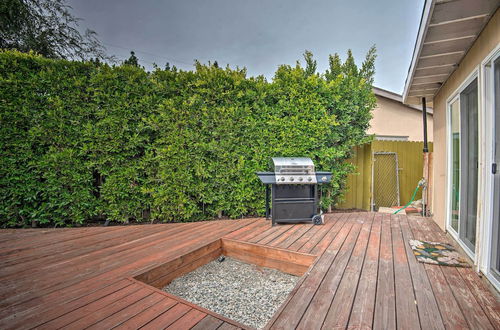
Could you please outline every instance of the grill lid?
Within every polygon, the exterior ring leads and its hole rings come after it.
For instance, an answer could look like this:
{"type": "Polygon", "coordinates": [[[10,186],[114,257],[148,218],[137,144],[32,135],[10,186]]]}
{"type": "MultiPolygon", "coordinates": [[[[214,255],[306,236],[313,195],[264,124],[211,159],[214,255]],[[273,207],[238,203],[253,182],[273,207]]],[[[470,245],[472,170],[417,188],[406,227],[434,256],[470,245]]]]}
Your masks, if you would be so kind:
{"type": "Polygon", "coordinates": [[[274,169],[276,184],[313,184],[317,183],[314,164],[310,158],[304,157],[273,157],[272,161],[274,165],[274,169]]]}

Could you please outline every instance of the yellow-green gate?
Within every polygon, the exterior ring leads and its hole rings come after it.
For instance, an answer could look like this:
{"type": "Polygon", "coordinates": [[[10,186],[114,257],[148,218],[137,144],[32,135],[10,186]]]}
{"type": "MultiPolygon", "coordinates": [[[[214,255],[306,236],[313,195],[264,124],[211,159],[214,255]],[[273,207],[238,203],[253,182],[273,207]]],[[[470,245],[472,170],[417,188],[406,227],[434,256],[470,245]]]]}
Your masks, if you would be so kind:
{"type": "MultiPolygon", "coordinates": [[[[356,170],[348,176],[346,188],[344,194],[344,200],[336,205],[336,209],[362,209],[368,211],[372,209],[373,196],[372,179],[372,172],[374,164],[374,153],[395,153],[397,156],[398,184],[399,190],[399,204],[404,205],[409,201],[413,192],[419,181],[423,176],[423,142],[405,141],[385,141],[375,140],[370,143],[355,147],[353,156],[348,161],[356,166],[356,170]]],[[[419,191],[415,199],[421,199],[421,191],[419,191]]],[[[432,151],[433,147],[432,143],[429,143],[429,151],[432,151]]]]}

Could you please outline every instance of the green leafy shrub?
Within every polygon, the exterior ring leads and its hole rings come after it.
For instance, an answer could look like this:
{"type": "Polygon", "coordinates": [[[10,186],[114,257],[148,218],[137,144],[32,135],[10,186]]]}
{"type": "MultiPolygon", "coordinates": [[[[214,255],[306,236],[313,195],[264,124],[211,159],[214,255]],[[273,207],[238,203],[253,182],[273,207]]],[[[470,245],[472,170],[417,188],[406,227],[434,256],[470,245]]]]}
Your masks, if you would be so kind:
{"type": "Polygon", "coordinates": [[[247,77],[245,69],[233,69],[195,63],[195,70],[158,69],[150,73],[131,65],[112,67],[103,64],[50,60],[36,55],[7,51],[0,52],[0,219],[2,226],[47,225],[69,225],[97,219],[117,221],[185,221],[207,219],[219,216],[235,217],[262,214],[264,207],[264,188],[255,175],[256,171],[268,170],[271,156],[310,156],[319,169],[333,171],[334,178],[331,184],[322,188],[328,192],[321,203],[325,208],[341,196],[347,174],[353,169],[345,161],[350,155],[352,147],[368,140],[365,132],[376,101],[371,89],[374,71],[375,50],[371,49],[361,67],[357,67],[350,51],[343,64],[337,55],[331,56],[329,69],[323,74],[316,73],[316,63],[308,51],[305,55],[306,66],[280,66],[271,82],[262,77],[247,77]]]}

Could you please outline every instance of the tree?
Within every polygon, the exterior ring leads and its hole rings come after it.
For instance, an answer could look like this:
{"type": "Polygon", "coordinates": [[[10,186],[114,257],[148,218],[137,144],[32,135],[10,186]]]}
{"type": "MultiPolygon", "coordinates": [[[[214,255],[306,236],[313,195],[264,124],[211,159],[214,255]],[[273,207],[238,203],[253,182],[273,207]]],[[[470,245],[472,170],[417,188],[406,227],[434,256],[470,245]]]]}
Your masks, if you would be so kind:
{"type": "Polygon", "coordinates": [[[139,67],[138,60],[139,59],[135,56],[135,52],[133,51],[131,51],[130,54],[131,54],[129,58],[125,60],[124,60],[123,64],[127,65],[131,65],[134,66],[139,67]]]}
{"type": "Polygon", "coordinates": [[[48,58],[76,59],[87,60],[91,58],[112,59],[105,54],[105,50],[97,38],[96,32],[88,29],[82,34],[78,29],[80,20],[70,13],[71,7],[66,4],[66,0],[1,0],[0,5],[0,48],[7,49],[15,49],[23,52],[34,51],[48,58]]]}
{"type": "Polygon", "coordinates": [[[305,72],[306,76],[309,76],[315,74],[317,66],[317,64],[316,60],[313,59],[313,55],[311,51],[306,50],[303,56],[305,60],[306,64],[305,72]]]}

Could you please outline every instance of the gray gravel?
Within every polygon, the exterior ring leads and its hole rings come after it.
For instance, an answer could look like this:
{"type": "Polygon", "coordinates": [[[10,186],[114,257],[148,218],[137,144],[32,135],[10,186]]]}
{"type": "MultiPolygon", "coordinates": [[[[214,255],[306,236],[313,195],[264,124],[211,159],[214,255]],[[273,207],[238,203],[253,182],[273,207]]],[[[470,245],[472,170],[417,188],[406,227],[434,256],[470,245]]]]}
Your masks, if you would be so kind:
{"type": "Polygon", "coordinates": [[[299,277],[283,273],[273,269],[263,268],[226,257],[224,261],[220,262],[216,260],[201,267],[173,281],[162,289],[165,291],[248,326],[259,329],[264,327],[297,283],[299,277]]]}

